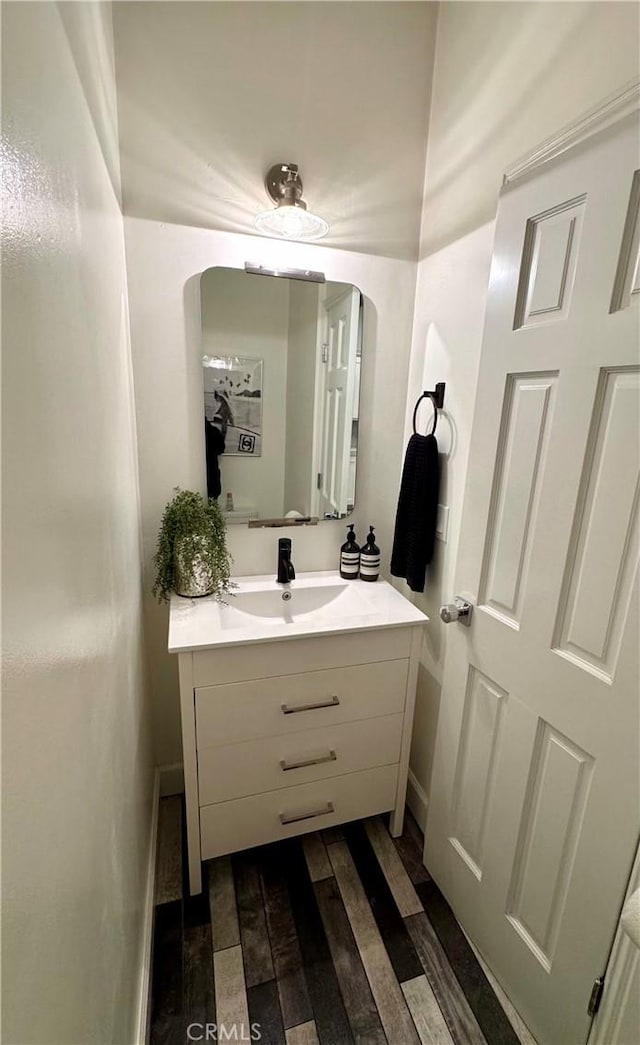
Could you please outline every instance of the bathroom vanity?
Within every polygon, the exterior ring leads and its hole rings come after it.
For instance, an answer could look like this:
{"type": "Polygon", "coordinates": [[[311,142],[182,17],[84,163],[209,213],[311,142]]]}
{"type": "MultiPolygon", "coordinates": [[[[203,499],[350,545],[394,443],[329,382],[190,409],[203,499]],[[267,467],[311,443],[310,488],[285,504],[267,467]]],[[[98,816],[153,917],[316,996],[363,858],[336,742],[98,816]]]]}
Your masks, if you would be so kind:
{"type": "Polygon", "coordinates": [[[397,835],[402,831],[419,649],[426,616],[386,582],[343,581],[335,571],[299,575],[290,587],[277,584],[273,576],[236,578],[234,591],[222,604],[212,597],[192,600],[173,596],[170,613],[169,651],[178,655],[191,893],[201,892],[201,860],[391,810],[391,833],[397,835]]]}

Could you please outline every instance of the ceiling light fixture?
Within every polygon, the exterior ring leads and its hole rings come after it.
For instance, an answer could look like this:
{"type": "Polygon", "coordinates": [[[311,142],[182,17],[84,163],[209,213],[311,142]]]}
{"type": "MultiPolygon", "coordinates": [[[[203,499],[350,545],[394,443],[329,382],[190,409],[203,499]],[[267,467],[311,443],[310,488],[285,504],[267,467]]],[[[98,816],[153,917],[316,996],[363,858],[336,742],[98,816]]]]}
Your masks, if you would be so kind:
{"type": "Polygon", "coordinates": [[[329,232],[329,225],[324,219],[308,210],[306,204],[302,198],[303,186],[297,163],[279,163],[270,168],[265,179],[265,187],[270,198],[276,203],[276,208],[264,211],[257,215],[254,222],[257,229],[267,235],[299,240],[313,240],[321,238],[329,232]]]}

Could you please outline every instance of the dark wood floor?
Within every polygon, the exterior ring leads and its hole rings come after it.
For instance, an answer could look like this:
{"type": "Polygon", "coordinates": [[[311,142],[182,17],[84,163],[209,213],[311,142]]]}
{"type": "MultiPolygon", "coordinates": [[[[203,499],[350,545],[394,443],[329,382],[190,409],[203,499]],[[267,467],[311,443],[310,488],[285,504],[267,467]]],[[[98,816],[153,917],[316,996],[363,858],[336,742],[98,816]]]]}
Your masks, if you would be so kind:
{"type": "Polygon", "coordinates": [[[168,798],[161,801],[152,993],[151,1045],[179,1045],[191,1041],[258,1041],[282,1045],[385,1045],[519,1045],[517,1017],[509,1019],[479,962],[442,896],[422,865],[420,831],[408,815],[403,837],[391,840],[382,817],[220,858],[204,865],[204,893],[194,898],[188,896],[181,798],[168,798]]]}

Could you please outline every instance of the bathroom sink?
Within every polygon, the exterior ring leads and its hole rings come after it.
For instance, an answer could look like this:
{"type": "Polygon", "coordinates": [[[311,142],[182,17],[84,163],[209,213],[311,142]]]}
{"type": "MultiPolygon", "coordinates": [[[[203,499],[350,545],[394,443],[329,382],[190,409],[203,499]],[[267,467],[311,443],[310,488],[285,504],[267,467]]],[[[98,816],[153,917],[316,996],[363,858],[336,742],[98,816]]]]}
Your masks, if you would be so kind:
{"type": "Polygon", "coordinates": [[[290,623],[309,615],[317,616],[374,613],[375,607],[362,590],[348,581],[340,583],[323,585],[299,583],[253,591],[247,590],[232,593],[224,599],[230,612],[221,611],[221,623],[224,628],[246,625],[245,616],[271,621],[275,619],[290,623]]]}
{"type": "Polygon", "coordinates": [[[278,584],[272,575],[233,578],[234,588],[222,601],[212,597],[189,599],[174,595],[171,601],[169,640],[169,652],[178,652],[306,636],[393,627],[424,623],[427,617],[383,579],[373,583],[357,580],[343,580],[337,571],[299,574],[289,585],[278,584]]]}

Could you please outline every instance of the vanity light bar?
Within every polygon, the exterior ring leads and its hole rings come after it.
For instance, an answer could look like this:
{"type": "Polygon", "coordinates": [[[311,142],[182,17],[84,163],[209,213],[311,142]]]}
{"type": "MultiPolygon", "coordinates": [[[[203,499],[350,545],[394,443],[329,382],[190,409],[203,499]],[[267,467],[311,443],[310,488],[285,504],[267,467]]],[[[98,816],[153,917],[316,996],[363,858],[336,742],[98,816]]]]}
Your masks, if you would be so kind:
{"type": "Polygon", "coordinates": [[[292,268],[268,268],[261,265],[245,262],[244,268],[246,273],[262,275],[282,277],[319,283],[326,283],[326,275],[322,272],[292,268]]]}

